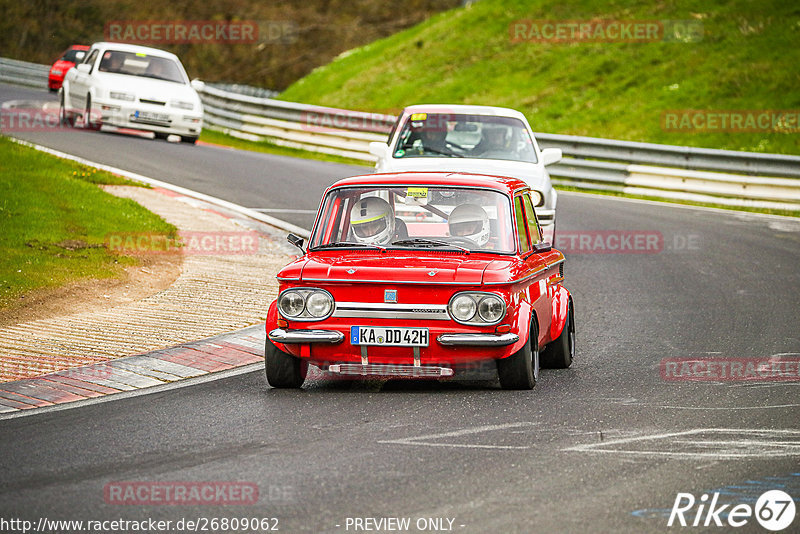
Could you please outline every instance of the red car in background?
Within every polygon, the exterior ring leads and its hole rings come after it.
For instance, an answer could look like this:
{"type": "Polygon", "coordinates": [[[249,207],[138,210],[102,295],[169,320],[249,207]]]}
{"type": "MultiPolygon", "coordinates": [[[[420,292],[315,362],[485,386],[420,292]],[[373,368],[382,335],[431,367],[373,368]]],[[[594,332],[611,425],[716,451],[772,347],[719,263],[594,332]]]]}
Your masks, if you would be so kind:
{"type": "MultiPolygon", "coordinates": [[[[280,293],[267,312],[265,361],[267,382],[274,387],[301,387],[309,363],[336,375],[446,378],[482,362],[495,366],[503,389],[532,389],[538,380],[539,367],[566,368],[572,363],[575,347],[575,324],[571,294],[562,286],[565,256],[544,241],[530,187],[520,179],[463,173],[407,172],[353,177],[334,183],[325,193],[306,252],[278,273],[280,293]]],[[[289,234],[289,241],[302,249],[302,238],[289,234]]]]}
{"type": "Polygon", "coordinates": [[[49,90],[54,92],[61,88],[64,77],[69,69],[73,67],[78,63],[82,61],[90,47],[86,45],[73,45],[68,48],[55,62],[50,69],[48,77],[48,84],[49,90]]]}

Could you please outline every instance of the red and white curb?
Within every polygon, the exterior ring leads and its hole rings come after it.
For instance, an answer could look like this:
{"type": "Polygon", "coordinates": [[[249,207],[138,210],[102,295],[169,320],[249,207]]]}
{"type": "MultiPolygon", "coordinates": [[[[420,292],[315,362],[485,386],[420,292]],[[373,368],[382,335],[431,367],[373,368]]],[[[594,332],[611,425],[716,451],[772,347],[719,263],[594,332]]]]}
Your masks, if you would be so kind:
{"type": "Polygon", "coordinates": [[[204,376],[263,362],[266,333],[264,323],[233,332],[223,334],[161,350],[130,356],[86,366],[64,370],[33,378],[0,383],[0,418],[6,418],[19,412],[88,400],[110,395],[167,385],[175,382],[204,376]]]}

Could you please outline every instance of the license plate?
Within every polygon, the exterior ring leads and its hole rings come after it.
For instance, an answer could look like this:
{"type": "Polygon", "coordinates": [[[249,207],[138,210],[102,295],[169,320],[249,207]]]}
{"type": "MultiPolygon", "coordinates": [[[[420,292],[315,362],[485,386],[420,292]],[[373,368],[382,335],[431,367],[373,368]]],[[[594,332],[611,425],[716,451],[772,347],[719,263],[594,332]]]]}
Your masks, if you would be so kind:
{"type": "Polygon", "coordinates": [[[351,345],[403,346],[414,347],[427,347],[429,344],[429,332],[427,328],[400,328],[380,327],[352,326],[350,332],[351,345]]]}
{"type": "Polygon", "coordinates": [[[145,120],[150,120],[166,122],[169,121],[169,115],[165,114],[146,112],[136,111],[133,115],[137,118],[145,120]]]}

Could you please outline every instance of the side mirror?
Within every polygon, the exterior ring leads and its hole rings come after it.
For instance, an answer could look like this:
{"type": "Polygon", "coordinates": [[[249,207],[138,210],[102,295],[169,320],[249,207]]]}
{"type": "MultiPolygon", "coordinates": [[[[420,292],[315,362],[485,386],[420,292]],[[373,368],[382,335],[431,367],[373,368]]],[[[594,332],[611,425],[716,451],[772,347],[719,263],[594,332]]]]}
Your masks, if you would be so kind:
{"type": "Polygon", "coordinates": [[[534,252],[539,253],[544,252],[548,252],[552,250],[552,243],[548,242],[543,242],[535,244],[534,243],[533,248],[534,252]]]}
{"type": "Polygon", "coordinates": [[[290,233],[287,237],[287,241],[301,250],[305,255],[305,249],[303,249],[304,239],[294,234],[290,233]]]}
{"type": "Polygon", "coordinates": [[[375,156],[380,160],[387,158],[389,155],[389,147],[386,143],[382,142],[370,142],[368,147],[369,153],[375,156]]]}
{"type": "Polygon", "coordinates": [[[562,159],[563,155],[562,150],[557,148],[547,148],[541,151],[541,155],[543,163],[545,166],[556,163],[562,159]]]}
{"type": "Polygon", "coordinates": [[[75,68],[80,72],[86,73],[90,73],[91,69],[91,65],[90,65],[86,63],[79,63],[81,64],[77,64],[75,68]]]}
{"type": "Polygon", "coordinates": [[[202,80],[198,79],[195,79],[191,80],[190,84],[193,89],[198,92],[202,92],[205,88],[205,84],[202,80]]]}

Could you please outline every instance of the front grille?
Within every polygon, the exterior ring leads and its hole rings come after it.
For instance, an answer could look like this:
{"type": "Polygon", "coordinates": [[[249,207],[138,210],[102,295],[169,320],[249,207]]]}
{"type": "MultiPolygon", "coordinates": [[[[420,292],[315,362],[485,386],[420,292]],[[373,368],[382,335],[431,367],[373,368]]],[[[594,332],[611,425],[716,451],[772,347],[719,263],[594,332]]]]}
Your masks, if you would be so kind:
{"type": "Polygon", "coordinates": [[[398,319],[445,320],[450,320],[446,305],[414,304],[371,303],[337,302],[333,317],[355,318],[359,317],[374,318],[398,319]]]}
{"type": "Polygon", "coordinates": [[[141,99],[140,97],[140,102],[150,104],[162,106],[163,106],[167,103],[164,101],[153,100],[147,99],[141,99]]]}

